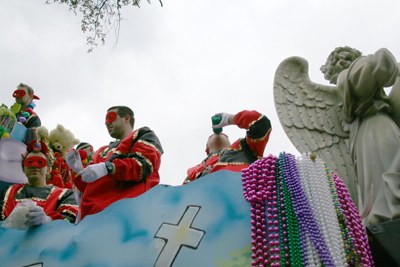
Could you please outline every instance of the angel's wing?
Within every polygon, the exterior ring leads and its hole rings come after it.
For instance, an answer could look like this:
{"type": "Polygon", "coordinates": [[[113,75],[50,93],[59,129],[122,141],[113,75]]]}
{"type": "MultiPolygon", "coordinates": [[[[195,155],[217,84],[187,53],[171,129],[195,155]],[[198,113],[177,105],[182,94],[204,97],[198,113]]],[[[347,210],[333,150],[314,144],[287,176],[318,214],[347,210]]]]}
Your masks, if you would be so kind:
{"type": "Polygon", "coordinates": [[[311,152],[315,153],[328,164],[331,169],[343,180],[350,192],[354,202],[358,206],[357,180],[352,160],[349,151],[348,144],[349,132],[345,131],[340,117],[342,106],[341,100],[335,87],[322,85],[312,82],[309,77],[308,72],[308,63],[305,59],[298,57],[292,57],[283,61],[278,67],[275,75],[274,84],[274,91],[275,107],[281,123],[287,135],[295,147],[302,153],[311,152]]]}

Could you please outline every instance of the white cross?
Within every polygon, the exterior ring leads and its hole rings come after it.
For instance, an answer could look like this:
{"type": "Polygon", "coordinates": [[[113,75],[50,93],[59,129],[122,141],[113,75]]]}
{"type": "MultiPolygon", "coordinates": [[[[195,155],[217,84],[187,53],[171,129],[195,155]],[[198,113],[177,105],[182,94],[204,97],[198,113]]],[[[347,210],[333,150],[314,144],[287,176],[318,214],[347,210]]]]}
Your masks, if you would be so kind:
{"type": "Polygon", "coordinates": [[[191,248],[196,249],[205,233],[205,231],[199,230],[191,227],[191,225],[200,208],[199,206],[187,206],[186,210],[177,224],[163,223],[157,232],[154,237],[159,238],[165,240],[165,244],[158,257],[153,267],[168,267],[172,265],[180,250],[182,246],[186,246],[191,248]]]}

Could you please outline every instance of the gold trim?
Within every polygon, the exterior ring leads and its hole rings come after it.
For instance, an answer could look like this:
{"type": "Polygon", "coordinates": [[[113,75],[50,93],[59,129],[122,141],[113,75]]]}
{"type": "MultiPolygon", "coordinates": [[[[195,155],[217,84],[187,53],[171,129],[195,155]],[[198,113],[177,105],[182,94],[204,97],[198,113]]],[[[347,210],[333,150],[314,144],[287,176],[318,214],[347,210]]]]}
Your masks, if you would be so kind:
{"type": "MultiPolygon", "coordinates": [[[[200,172],[198,172],[195,176],[195,180],[199,177],[202,172],[201,170],[200,172]]],[[[211,169],[212,169],[212,168],[211,167],[211,169]]],[[[209,170],[210,170],[210,169],[209,168],[209,170]]]]}
{"type": "Polygon", "coordinates": [[[104,159],[106,159],[109,154],[114,152],[116,149],[117,148],[112,148],[111,150],[108,146],[107,148],[103,150],[103,151],[99,153],[99,156],[104,159]]]}
{"type": "Polygon", "coordinates": [[[139,176],[139,180],[142,180],[143,174],[143,167],[141,162],[134,158],[133,158],[138,164],[141,168],[141,170],[139,176]]]}
{"type": "Polygon", "coordinates": [[[136,142],[144,144],[153,148],[161,155],[162,155],[161,151],[158,150],[155,145],[149,142],[143,140],[139,140],[136,142]]]}
{"type": "Polygon", "coordinates": [[[76,219],[77,213],[76,215],[73,211],[69,210],[64,210],[59,213],[67,213],[73,215],[76,219]]]}
{"type": "Polygon", "coordinates": [[[102,158],[104,158],[104,153],[109,150],[107,149],[110,147],[105,148],[103,151],[102,150],[99,154],[99,156],[102,158]]]}
{"type": "Polygon", "coordinates": [[[4,215],[6,205],[8,200],[8,197],[13,186],[10,186],[8,190],[6,192],[2,209],[2,214],[1,214],[3,222],[6,219],[5,214],[4,215]]]}
{"type": "Polygon", "coordinates": [[[120,155],[128,155],[126,154],[125,154],[118,150],[113,151],[113,154],[120,155]]]}
{"type": "Polygon", "coordinates": [[[217,166],[225,166],[230,165],[234,166],[241,165],[250,165],[250,164],[243,162],[217,162],[214,166],[214,167],[217,166]]]}
{"type": "Polygon", "coordinates": [[[191,182],[191,180],[188,176],[184,181],[183,184],[187,184],[191,182]]]}
{"type": "Polygon", "coordinates": [[[15,199],[16,202],[23,202],[21,201],[27,199],[34,200],[44,202],[46,202],[46,200],[40,198],[34,197],[30,198],[26,198],[20,199],[15,199]]]}
{"type": "Polygon", "coordinates": [[[16,200],[17,195],[19,195],[21,191],[22,191],[26,184],[22,184],[24,185],[16,192],[16,194],[12,197],[16,200]]]}
{"type": "Polygon", "coordinates": [[[36,116],[38,115],[30,115],[26,121],[25,121],[24,125],[28,123],[31,118],[36,116]]]}
{"type": "Polygon", "coordinates": [[[258,119],[251,122],[248,127],[249,128],[257,122],[263,118],[261,117],[265,117],[264,116],[262,113],[258,119]]]}
{"type": "Polygon", "coordinates": [[[63,190],[58,197],[58,201],[59,199],[60,201],[63,196],[67,191],[67,189],[63,189],[63,190]]]}
{"type": "Polygon", "coordinates": [[[243,138],[239,138],[238,142],[238,146],[239,148],[238,149],[230,147],[225,150],[236,151],[241,151],[242,149],[242,147],[240,143],[242,139],[243,141],[243,138]]]}
{"type": "Polygon", "coordinates": [[[136,154],[145,159],[148,164],[149,164],[151,168],[151,172],[152,174],[154,167],[153,169],[153,165],[151,161],[142,154],[140,152],[136,152],[136,154]]]}
{"type": "Polygon", "coordinates": [[[138,133],[140,129],[136,130],[136,131],[132,138],[132,142],[136,141],[134,140],[137,139],[138,135],[138,133]]]}
{"type": "MultiPolygon", "coordinates": [[[[61,204],[57,209],[56,211],[58,212],[62,207],[75,207],[79,208],[79,205],[65,204],[61,204]]],[[[65,211],[60,211],[63,212],[65,211]]]]}
{"type": "Polygon", "coordinates": [[[271,130],[270,128],[269,130],[263,137],[259,138],[253,139],[249,137],[249,140],[252,142],[259,142],[264,141],[269,134],[271,130]]]}
{"type": "Polygon", "coordinates": [[[48,200],[51,194],[55,191],[56,187],[54,186],[53,186],[49,193],[48,197],[46,198],[46,202],[48,200]]]}
{"type": "Polygon", "coordinates": [[[56,187],[51,185],[51,189],[46,199],[44,199],[36,197],[29,198],[17,199],[17,197],[21,191],[25,186],[25,183],[24,185],[21,189],[20,188],[14,196],[15,201],[20,202],[24,199],[29,199],[39,201],[45,202],[49,199],[51,194],[55,191],[56,187]]]}

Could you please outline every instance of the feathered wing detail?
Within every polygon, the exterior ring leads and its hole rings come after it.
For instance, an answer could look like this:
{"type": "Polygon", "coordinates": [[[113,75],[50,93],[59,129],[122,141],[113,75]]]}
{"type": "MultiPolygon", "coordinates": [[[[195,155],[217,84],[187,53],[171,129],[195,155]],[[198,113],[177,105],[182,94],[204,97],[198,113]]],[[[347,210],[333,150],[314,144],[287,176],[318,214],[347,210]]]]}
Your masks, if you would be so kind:
{"type": "Polygon", "coordinates": [[[308,74],[308,63],[305,59],[298,57],[292,57],[283,61],[278,67],[275,75],[274,84],[274,94],[275,106],[279,119],[284,130],[295,147],[302,153],[310,152],[315,153],[328,164],[333,171],[338,174],[350,191],[354,202],[358,206],[357,180],[352,160],[349,151],[348,145],[349,133],[344,130],[341,117],[342,103],[335,87],[318,84],[311,81],[308,74]]]}

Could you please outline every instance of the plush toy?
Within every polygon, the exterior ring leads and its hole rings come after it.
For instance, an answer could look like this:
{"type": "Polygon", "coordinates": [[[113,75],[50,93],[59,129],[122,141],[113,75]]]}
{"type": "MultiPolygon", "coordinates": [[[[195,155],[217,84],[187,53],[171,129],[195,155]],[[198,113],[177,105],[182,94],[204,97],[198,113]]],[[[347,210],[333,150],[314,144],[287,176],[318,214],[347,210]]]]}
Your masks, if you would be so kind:
{"type": "Polygon", "coordinates": [[[55,129],[51,130],[49,135],[46,128],[40,127],[37,128],[36,132],[38,139],[47,139],[52,152],[52,169],[50,173],[47,178],[47,184],[52,184],[59,187],[71,189],[73,188],[72,177],[71,171],[65,161],[67,151],[71,150],[75,146],[81,142],[77,139],[76,139],[73,133],[60,124],[59,123],[55,129]]]}
{"type": "Polygon", "coordinates": [[[37,139],[42,141],[46,143],[46,145],[49,145],[48,140],[49,142],[49,133],[48,129],[44,126],[39,126],[38,128],[37,126],[36,133],[37,139]]]}
{"type": "Polygon", "coordinates": [[[66,156],[67,151],[71,150],[74,146],[80,143],[79,139],[76,139],[73,133],[60,124],[58,124],[56,128],[50,131],[49,139],[48,139],[50,147],[51,147],[54,152],[58,152],[62,155],[61,156],[65,158],[66,156]]]}

